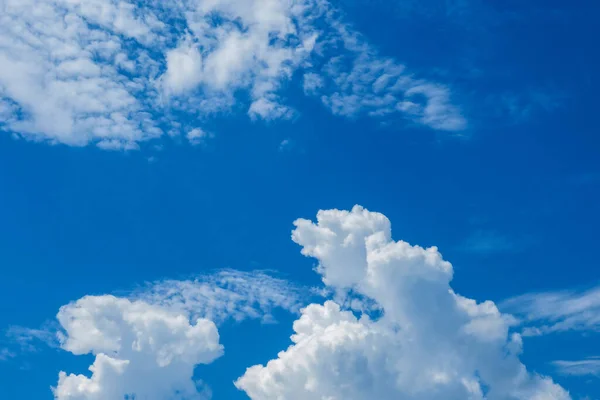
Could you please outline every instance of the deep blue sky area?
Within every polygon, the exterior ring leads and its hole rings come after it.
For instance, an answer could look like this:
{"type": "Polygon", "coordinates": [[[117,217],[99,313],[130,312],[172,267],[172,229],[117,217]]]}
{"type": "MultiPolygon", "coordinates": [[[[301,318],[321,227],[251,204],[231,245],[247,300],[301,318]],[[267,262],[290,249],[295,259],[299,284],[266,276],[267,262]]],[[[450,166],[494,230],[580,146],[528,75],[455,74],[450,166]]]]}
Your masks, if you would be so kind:
{"type": "MultiPolygon", "coordinates": [[[[453,290],[472,299],[497,301],[530,292],[589,289],[599,284],[598,247],[600,216],[600,141],[597,115],[600,61],[598,47],[600,7],[594,1],[382,1],[344,0],[337,3],[347,20],[379,53],[405,64],[417,77],[446,83],[469,125],[460,132],[444,132],[406,121],[388,124],[363,116],[344,117],[332,114],[317,98],[302,95],[301,75],[295,73],[281,93],[299,113],[293,120],[256,122],[235,111],[210,119],[205,126],[215,135],[200,146],[192,146],[180,138],[163,137],[141,145],[138,151],[106,151],[91,145],[81,147],[17,139],[9,131],[0,137],[0,327],[21,326],[36,328],[52,322],[60,307],[85,295],[123,292],[149,281],[186,278],[222,268],[275,270],[278,276],[302,285],[315,286],[321,281],[312,269],[317,261],[303,257],[290,236],[295,218],[313,219],[319,209],[349,209],[356,203],[391,219],[394,239],[424,246],[437,246],[454,267],[453,290]]],[[[249,366],[266,362],[288,346],[293,316],[281,311],[276,325],[261,325],[258,321],[228,322],[220,329],[222,344],[237,357],[225,357],[197,370],[218,399],[246,398],[230,384],[249,366]]],[[[38,399],[51,398],[50,386],[55,385],[58,370],[84,373],[92,360],[41,345],[38,349],[0,363],[0,398],[38,399]]],[[[577,360],[600,355],[600,349],[595,332],[568,332],[524,339],[523,362],[534,371],[550,375],[576,398],[600,398],[598,376],[562,376],[550,363],[555,360],[577,360]]]]}

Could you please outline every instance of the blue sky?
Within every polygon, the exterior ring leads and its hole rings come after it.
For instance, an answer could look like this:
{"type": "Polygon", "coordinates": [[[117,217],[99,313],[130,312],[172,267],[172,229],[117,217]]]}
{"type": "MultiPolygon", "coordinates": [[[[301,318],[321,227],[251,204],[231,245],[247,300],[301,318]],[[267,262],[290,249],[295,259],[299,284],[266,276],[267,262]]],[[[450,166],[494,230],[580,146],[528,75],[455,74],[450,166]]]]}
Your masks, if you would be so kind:
{"type": "Polygon", "coordinates": [[[193,390],[180,398],[217,399],[320,399],[409,398],[414,399],[467,398],[465,379],[474,379],[470,399],[600,399],[600,299],[597,242],[600,219],[600,145],[596,112],[600,59],[596,47],[598,6],[590,1],[365,1],[174,1],[166,7],[155,1],[0,0],[0,117],[0,330],[0,392],[5,398],[52,399],[70,400],[119,399],[134,393],[154,400],[173,399],[172,385],[193,390]],[[374,260],[398,242],[425,247],[435,246],[453,268],[452,290],[480,304],[475,311],[448,294],[449,275],[444,263],[418,247],[392,253],[382,267],[374,260]],[[129,362],[123,371],[104,365],[109,374],[94,380],[88,366],[103,357],[129,362]],[[143,360],[164,355],[149,343],[168,344],[169,362],[145,370],[143,360]],[[365,243],[381,233],[388,245],[365,250],[365,243]],[[326,212],[316,221],[318,210],[351,210],[356,203],[364,207],[345,214],[326,212]],[[529,372],[517,382],[512,374],[522,363],[529,372]],[[325,332],[340,333],[335,352],[325,332]],[[59,371],[81,375],[59,382],[59,371]],[[413,353],[397,343],[418,342],[413,353]],[[351,246],[335,240],[323,231],[350,240],[351,246]],[[420,260],[415,273],[408,253],[420,260]],[[298,217],[315,222],[293,226],[298,217]],[[430,377],[447,360],[448,369],[430,377]],[[374,321],[351,319],[370,314],[374,321]],[[156,327],[165,322],[169,335],[156,327]],[[80,389],[88,381],[97,389],[80,389]],[[522,339],[522,351],[511,350],[522,339]]]}

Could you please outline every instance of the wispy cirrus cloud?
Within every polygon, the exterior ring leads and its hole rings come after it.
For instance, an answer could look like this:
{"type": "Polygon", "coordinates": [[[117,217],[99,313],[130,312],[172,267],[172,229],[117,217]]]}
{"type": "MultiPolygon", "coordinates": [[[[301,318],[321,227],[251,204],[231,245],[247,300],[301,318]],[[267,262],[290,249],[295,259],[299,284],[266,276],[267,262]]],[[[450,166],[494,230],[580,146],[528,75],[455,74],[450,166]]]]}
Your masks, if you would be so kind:
{"type": "Polygon", "coordinates": [[[151,283],[133,292],[129,297],[136,300],[140,300],[166,308],[187,313],[193,318],[200,317],[207,318],[213,321],[218,325],[229,319],[239,322],[248,319],[259,319],[265,322],[270,322],[274,320],[272,312],[277,309],[297,313],[306,299],[312,295],[311,290],[261,271],[245,272],[234,270],[223,270],[215,273],[187,280],[164,280],[151,283]]]}
{"type": "Polygon", "coordinates": [[[598,286],[584,291],[570,290],[550,292],[532,293],[519,296],[509,299],[501,303],[501,309],[511,313],[520,318],[522,322],[524,335],[535,336],[559,332],[573,331],[586,332],[600,332],[600,287],[598,286]]]}
{"type": "Polygon", "coordinates": [[[559,373],[564,375],[579,376],[589,376],[600,377],[600,357],[591,357],[586,359],[573,361],[558,360],[551,363],[558,369],[559,373]]]}
{"type": "Polygon", "coordinates": [[[40,328],[31,328],[14,325],[9,327],[1,332],[0,339],[0,361],[19,360],[21,356],[32,353],[36,353],[46,348],[58,348],[59,346],[57,335],[58,324],[54,323],[46,323],[40,328]]]}
{"type": "Polygon", "coordinates": [[[17,355],[9,349],[7,348],[1,348],[0,351],[0,361],[5,361],[13,358],[17,355]]]}
{"type": "Polygon", "coordinates": [[[467,124],[459,108],[453,104],[450,89],[443,84],[416,78],[405,66],[390,58],[383,57],[345,22],[334,6],[324,0],[303,0],[292,2],[282,0],[218,1],[178,0],[138,2],[123,0],[0,0],[0,129],[30,139],[81,146],[93,143],[104,149],[136,149],[142,143],[166,134],[178,135],[201,128],[209,120],[227,112],[244,110],[251,119],[287,119],[298,114],[285,98],[283,89],[297,73],[304,74],[304,90],[320,99],[335,114],[346,116],[362,115],[380,118],[395,115],[435,129],[451,131],[463,129],[467,124]]]}
{"type": "Polygon", "coordinates": [[[52,347],[58,347],[58,340],[56,336],[56,332],[57,326],[54,324],[46,324],[43,328],[36,329],[19,326],[10,326],[6,332],[6,338],[19,346],[21,351],[32,352],[38,349],[40,344],[52,347]]]}

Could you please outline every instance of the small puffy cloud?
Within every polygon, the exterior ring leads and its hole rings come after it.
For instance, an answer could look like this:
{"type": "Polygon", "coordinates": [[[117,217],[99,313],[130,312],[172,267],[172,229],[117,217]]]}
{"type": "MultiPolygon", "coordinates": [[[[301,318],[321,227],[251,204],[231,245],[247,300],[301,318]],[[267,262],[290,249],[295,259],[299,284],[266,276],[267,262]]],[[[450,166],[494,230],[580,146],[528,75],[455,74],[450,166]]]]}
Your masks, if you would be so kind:
{"type": "Polygon", "coordinates": [[[295,113],[292,109],[277,102],[266,98],[261,98],[256,100],[251,104],[248,112],[251,118],[255,119],[258,118],[266,120],[289,119],[293,117],[295,113]]]}
{"type": "Polygon", "coordinates": [[[207,132],[200,128],[196,128],[189,131],[186,136],[190,144],[194,145],[198,145],[204,143],[205,140],[211,135],[207,133],[207,132]]]}
{"type": "Polygon", "coordinates": [[[194,365],[210,363],[222,355],[223,351],[217,328],[212,321],[205,319],[190,320],[188,315],[172,311],[159,306],[112,296],[87,296],[60,309],[57,318],[64,332],[61,336],[61,347],[76,355],[95,354],[95,361],[90,367],[91,377],[60,372],[57,386],[53,389],[56,400],[88,400],[121,399],[131,397],[148,399],[201,399],[205,397],[198,390],[193,379],[194,365]]]}
{"type": "Polygon", "coordinates": [[[163,77],[163,83],[166,91],[173,94],[180,94],[188,90],[192,90],[202,82],[202,56],[196,46],[188,40],[183,42],[180,46],[172,50],[169,50],[166,54],[167,69],[163,77]]]}
{"type": "Polygon", "coordinates": [[[284,152],[284,151],[288,151],[292,149],[294,145],[294,142],[290,139],[283,139],[279,146],[279,151],[284,152]]]}
{"type": "Polygon", "coordinates": [[[318,212],[316,223],[303,219],[296,221],[292,239],[302,247],[302,254],[318,259],[317,270],[328,289],[335,294],[335,300],[307,306],[293,326],[292,345],[266,364],[251,366],[235,384],[253,400],[286,399],[409,399],[422,400],[435,398],[456,399],[482,399],[563,400],[570,399],[569,393],[549,379],[529,372],[518,358],[522,348],[521,337],[509,330],[517,322],[510,315],[502,314],[492,301],[479,302],[456,294],[450,286],[453,274],[452,265],[443,259],[437,248],[424,248],[392,239],[390,221],[383,215],[356,206],[350,211],[329,210],[318,212]],[[367,300],[356,303],[347,299],[367,300]]]}

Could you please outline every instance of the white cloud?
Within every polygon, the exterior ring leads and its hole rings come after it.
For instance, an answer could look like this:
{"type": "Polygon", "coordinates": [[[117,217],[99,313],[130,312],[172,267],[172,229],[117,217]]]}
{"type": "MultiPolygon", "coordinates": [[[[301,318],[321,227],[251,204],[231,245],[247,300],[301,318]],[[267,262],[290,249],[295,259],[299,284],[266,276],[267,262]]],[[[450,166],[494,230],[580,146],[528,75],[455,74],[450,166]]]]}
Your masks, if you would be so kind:
{"type": "Polygon", "coordinates": [[[15,357],[16,355],[16,354],[7,348],[1,348],[0,351],[0,361],[6,361],[15,357]]]}
{"type": "Polygon", "coordinates": [[[166,55],[167,70],[163,76],[165,88],[174,94],[180,94],[185,91],[195,88],[202,80],[202,57],[199,51],[194,44],[188,40],[183,42],[175,49],[168,51],[166,55]]]}
{"type": "Polygon", "coordinates": [[[291,150],[294,146],[294,142],[290,139],[286,139],[282,140],[279,146],[279,151],[281,151],[282,152],[291,150]]]}
{"type": "Polygon", "coordinates": [[[186,137],[190,143],[190,144],[194,145],[198,145],[203,143],[206,139],[206,138],[210,137],[210,134],[200,128],[197,128],[193,129],[187,133],[186,137]]]}
{"type": "Polygon", "coordinates": [[[600,377],[600,357],[591,357],[583,360],[571,361],[558,360],[553,362],[553,365],[558,369],[560,373],[564,375],[579,376],[591,376],[600,377]]]}
{"type": "Polygon", "coordinates": [[[150,399],[199,399],[206,398],[198,391],[193,379],[194,367],[198,364],[208,364],[223,354],[223,348],[219,343],[219,335],[215,323],[206,319],[197,319],[191,323],[188,314],[175,312],[156,305],[110,296],[87,296],[60,309],[57,318],[65,332],[61,337],[61,347],[75,355],[94,354],[96,359],[90,369],[91,377],[60,372],[58,384],[53,390],[56,400],[86,400],[123,399],[133,395],[137,398],[150,399]]]}
{"type": "Polygon", "coordinates": [[[306,289],[294,285],[287,281],[269,275],[263,272],[244,272],[232,270],[224,270],[214,274],[204,276],[191,280],[168,280],[155,282],[133,293],[131,297],[174,310],[187,313],[194,317],[205,317],[219,324],[230,318],[238,322],[249,318],[262,320],[266,322],[273,320],[272,311],[277,308],[293,312],[298,312],[303,301],[309,294],[306,289]]]}
{"type": "Polygon", "coordinates": [[[6,337],[12,342],[18,345],[22,351],[31,352],[37,350],[39,342],[51,347],[57,347],[58,344],[54,330],[52,326],[47,326],[40,329],[35,329],[19,326],[10,326],[6,333],[6,337]]]}
{"type": "Polygon", "coordinates": [[[550,379],[528,372],[519,359],[522,343],[520,335],[509,333],[515,318],[501,313],[493,302],[487,301],[480,303],[456,294],[449,285],[453,275],[452,265],[443,259],[437,248],[423,248],[392,239],[390,222],[386,217],[357,206],[351,211],[330,210],[318,212],[316,223],[306,220],[296,220],[292,239],[302,246],[302,254],[316,258],[319,262],[317,270],[328,288],[336,294],[336,301],[308,305],[295,323],[291,346],[265,365],[252,366],[235,384],[253,400],[284,399],[422,399],[492,399],[555,400],[570,399],[569,394],[550,379]],[[375,305],[364,313],[340,307],[339,303],[354,304],[343,300],[357,296],[372,300],[375,305]]]}
{"type": "Polygon", "coordinates": [[[44,347],[58,348],[58,341],[56,337],[56,331],[54,326],[47,324],[39,329],[33,329],[25,327],[13,325],[0,334],[0,361],[5,361],[14,360],[20,363],[22,368],[28,363],[21,363],[20,356],[27,354],[34,353],[44,347]]]}
{"type": "Polygon", "coordinates": [[[288,107],[271,100],[264,98],[260,98],[252,103],[250,107],[248,112],[252,119],[259,118],[266,120],[283,119],[288,119],[292,118],[295,114],[293,110],[288,107]]]}
{"type": "Polygon", "coordinates": [[[309,95],[316,94],[318,90],[323,87],[323,81],[322,77],[315,73],[306,73],[303,77],[303,88],[305,93],[309,95]]]}
{"type": "MultiPolygon", "coordinates": [[[[93,354],[96,361],[90,366],[91,376],[77,375],[61,372],[57,386],[53,389],[56,400],[87,400],[122,399],[128,396],[150,400],[204,399],[210,397],[210,389],[205,385],[199,385],[194,376],[194,367],[198,364],[208,364],[223,354],[223,347],[220,343],[217,325],[230,318],[238,322],[251,317],[266,323],[274,321],[272,311],[277,308],[297,312],[304,290],[261,272],[248,273],[226,270],[192,280],[179,281],[171,280],[155,282],[138,289],[126,297],[104,296],[87,296],[61,308],[57,316],[61,328],[57,334],[61,348],[76,355],[93,354]]],[[[22,336],[41,336],[46,338],[50,331],[20,329],[22,336]]]]}
{"type": "Polygon", "coordinates": [[[326,55],[319,60],[316,56],[312,72],[305,75],[304,88],[306,93],[320,96],[321,100],[335,114],[345,116],[367,115],[376,118],[393,118],[396,114],[401,118],[416,122],[432,128],[444,131],[459,131],[467,128],[467,122],[459,108],[452,103],[450,91],[447,86],[415,78],[414,74],[407,71],[406,67],[393,59],[380,56],[362,36],[343,24],[333,11],[329,10],[327,17],[328,24],[332,29],[323,41],[317,42],[318,53],[326,55]]]}
{"type": "Polygon", "coordinates": [[[32,139],[78,146],[94,143],[105,149],[137,149],[141,143],[171,132],[181,112],[193,117],[207,117],[240,106],[254,119],[285,119],[295,115],[291,107],[283,102],[281,92],[298,70],[304,75],[304,90],[319,97],[336,114],[351,116],[363,114],[380,117],[396,113],[437,130],[457,130],[466,127],[465,119],[451,102],[449,89],[443,85],[416,79],[395,61],[381,57],[340,19],[333,6],[323,0],[175,0],[138,2],[130,0],[0,0],[0,118],[5,130],[32,139]]]}
{"type": "Polygon", "coordinates": [[[92,27],[93,22],[103,23],[97,17],[101,14],[116,24],[121,21],[121,32],[126,33],[127,9],[122,7],[117,10],[112,2],[80,3],[74,0],[1,0],[0,5],[3,11],[0,18],[0,97],[11,102],[16,113],[3,122],[12,131],[29,137],[74,145],[84,145],[91,142],[111,143],[105,147],[115,147],[116,142],[126,147],[138,141],[154,137],[160,134],[151,116],[146,112],[136,93],[146,90],[142,83],[128,78],[121,73],[113,61],[122,44],[115,32],[92,27]]]}
{"type": "Polygon", "coordinates": [[[507,300],[500,304],[502,308],[520,317],[524,326],[523,335],[534,336],[558,332],[573,331],[583,331],[600,332],[600,287],[595,287],[585,291],[564,291],[533,293],[518,296],[507,300]]]}
{"type": "Polygon", "coordinates": [[[228,320],[239,322],[249,319],[259,320],[263,323],[276,322],[272,312],[277,309],[297,313],[304,299],[312,295],[309,290],[259,271],[249,272],[223,270],[215,273],[187,280],[165,280],[149,283],[119,298],[111,295],[86,296],[61,308],[57,316],[58,323],[49,323],[38,330],[14,325],[6,331],[6,341],[0,341],[0,361],[18,359],[23,353],[34,352],[45,346],[62,349],[76,355],[92,354],[95,358],[88,375],[60,373],[58,382],[53,390],[57,400],[84,400],[138,398],[150,400],[204,399],[210,397],[210,388],[194,376],[194,367],[198,364],[208,364],[223,354],[217,326],[228,320]]]}
{"type": "Polygon", "coordinates": [[[451,104],[449,89],[445,86],[416,82],[404,93],[406,101],[411,102],[411,109],[410,113],[422,123],[435,129],[450,131],[457,131],[466,128],[466,122],[458,109],[451,104]],[[425,96],[425,101],[423,105],[418,105],[413,109],[411,99],[418,95],[425,96]]]}

